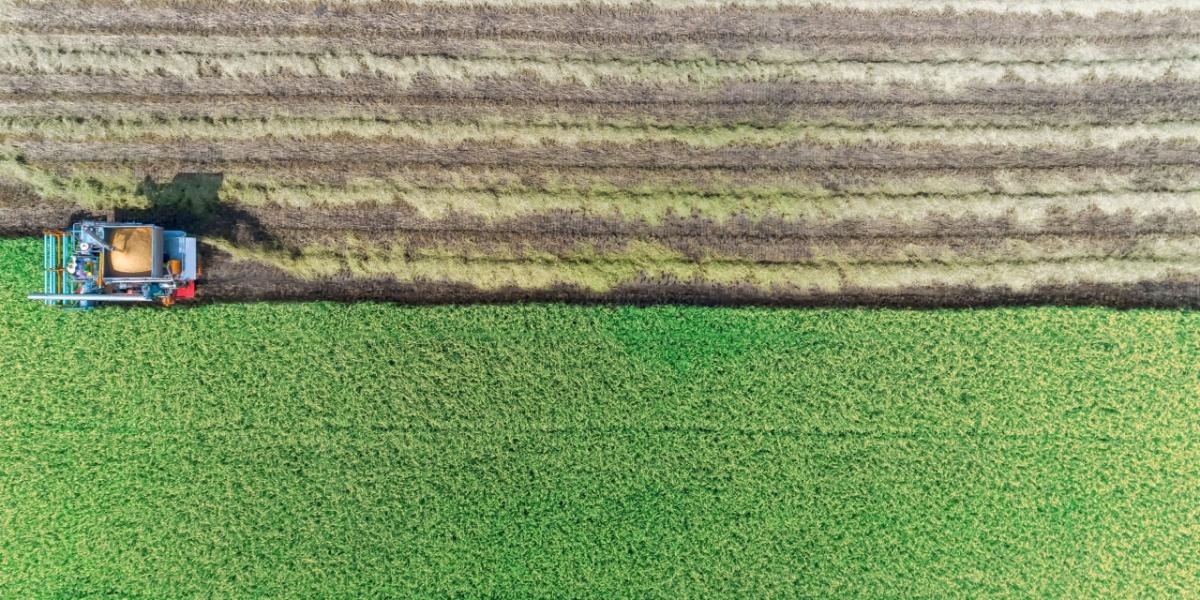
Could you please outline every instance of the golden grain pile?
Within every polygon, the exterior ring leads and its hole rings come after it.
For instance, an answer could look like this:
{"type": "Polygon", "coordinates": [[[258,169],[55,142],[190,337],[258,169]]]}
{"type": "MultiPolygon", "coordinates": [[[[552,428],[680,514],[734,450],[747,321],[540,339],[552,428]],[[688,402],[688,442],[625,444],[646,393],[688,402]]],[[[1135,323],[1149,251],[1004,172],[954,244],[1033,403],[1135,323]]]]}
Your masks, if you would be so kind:
{"type": "Polygon", "coordinates": [[[25,233],[103,208],[165,219],[205,235],[211,253],[209,297],[390,298],[419,301],[529,298],[944,305],[1055,301],[1121,304],[1195,303],[1200,275],[1200,11],[1188,2],[852,0],[832,6],[809,2],[621,2],[585,5],[549,0],[501,2],[114,2],[0,2],[0,232],[25,233]],[[214,182],[211,199],[194,181],[214,182]]]}

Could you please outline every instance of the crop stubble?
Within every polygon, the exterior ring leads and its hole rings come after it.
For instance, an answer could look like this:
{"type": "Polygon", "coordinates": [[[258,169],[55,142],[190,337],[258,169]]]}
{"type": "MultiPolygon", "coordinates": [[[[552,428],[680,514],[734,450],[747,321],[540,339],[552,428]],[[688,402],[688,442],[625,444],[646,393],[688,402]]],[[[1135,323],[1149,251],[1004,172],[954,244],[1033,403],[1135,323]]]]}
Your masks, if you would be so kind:
{"type": "Polygon", "coordinates": [[[204,236],[210,258],[206,299],[373,298],[420,302],[529,299],[601,301],[935,306],[1049,302],[1192,306],[1200,278],[1200,212],[1196,207],[1200,106],[1200,18],[1188,10],[1043,15],[1027,11],[949,11],[891,8],[638,6],[356,4],[260,3],[228,6],[189,2],[47,4],[17,1],[0,16],[0,234],[25,234],[84,215],[112,211],[179,224],[204,236]],[[212,199],[188,183],[194,173],[221,175],[212,199]]]}

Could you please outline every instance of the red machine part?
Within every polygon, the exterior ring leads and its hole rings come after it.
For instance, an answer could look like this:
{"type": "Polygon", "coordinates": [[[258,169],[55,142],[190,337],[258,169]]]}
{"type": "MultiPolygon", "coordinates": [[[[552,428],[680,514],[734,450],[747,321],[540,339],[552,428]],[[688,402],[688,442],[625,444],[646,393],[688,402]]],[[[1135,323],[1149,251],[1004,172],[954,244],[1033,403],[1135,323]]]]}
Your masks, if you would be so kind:
{"type": "Polygon", "coordinates": [[[175,291],[175,299],[193,299],[195,296],[195,281],[191,279],[186,286],[178,287],[175,291]]]}

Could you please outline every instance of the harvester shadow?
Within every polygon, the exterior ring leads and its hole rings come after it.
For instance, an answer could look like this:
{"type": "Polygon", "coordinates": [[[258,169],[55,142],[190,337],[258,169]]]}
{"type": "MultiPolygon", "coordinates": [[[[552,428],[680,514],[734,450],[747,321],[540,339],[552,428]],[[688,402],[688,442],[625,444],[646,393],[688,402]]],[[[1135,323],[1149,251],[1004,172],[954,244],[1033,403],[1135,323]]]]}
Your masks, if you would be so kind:
{"type": "MultiPolygon", "coordinates": [[[[281,243],[261,222],[256,216],[234,204],[221,202],[220,194],[224,179],[223,173],[178,173],[168,182],[160,183],[148,176],[138,185],[135,194],[148,200],[145,208],[128,208],[114,210],[113,219],[119,222],[133,221],[157,224],[169,229],[179,229],[197,237],[221,239],[238,246],[279,247],[281,243]]],[[[207,259],[215,251],[203,242],[201,248],[202,258],[207,259]]]]}

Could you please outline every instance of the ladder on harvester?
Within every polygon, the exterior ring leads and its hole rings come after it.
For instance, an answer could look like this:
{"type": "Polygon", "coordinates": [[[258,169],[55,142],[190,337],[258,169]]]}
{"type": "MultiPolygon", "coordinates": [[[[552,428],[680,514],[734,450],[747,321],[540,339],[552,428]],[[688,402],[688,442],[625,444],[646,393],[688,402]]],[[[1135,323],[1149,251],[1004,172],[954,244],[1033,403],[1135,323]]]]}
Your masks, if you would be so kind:
{"type": "MultiPolygon", "coordinates": [[[[71,232],[46,228],[43,232],[43,265],[44,269],[43,292],[47,294],[67,294],[72,293],[71,286],[72,279],[68,267],[72,255],[74,251],[75,237],[71,232]]],[[[66,305],[75,303],[68,300],[42,300],[47,305],[66,305]]]]}

